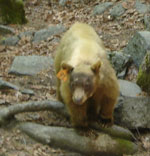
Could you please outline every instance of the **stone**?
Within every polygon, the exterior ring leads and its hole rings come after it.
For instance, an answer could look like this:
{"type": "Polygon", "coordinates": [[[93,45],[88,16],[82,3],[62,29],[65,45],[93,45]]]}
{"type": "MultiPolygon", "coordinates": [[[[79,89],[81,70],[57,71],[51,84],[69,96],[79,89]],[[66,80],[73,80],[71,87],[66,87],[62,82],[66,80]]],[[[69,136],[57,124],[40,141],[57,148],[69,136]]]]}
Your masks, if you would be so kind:
{"type": "Polygon", "coordinates": [[[40,56],[35,55],[31,56],[16,56],[14,60],[10,69],[9,74],[22,75],[32,75],[30,76],[38,74],[41,71],[49,68],[51,68],[49,67],[53,65],[53,59],[51,57],[45,56],[40,56]]]}
{"type": "Polygon", "coordinates": [[[0,8],[1,12],[2,22],[6,24],[23,24],[27,23],[27,20],[25,16],[25,13],[23,0],[0,0],[0,8]]]}
{"type": "Polygon", "coordinates": [[[65,30],[64,26],[60,25],[56,25],[58,26],[50,26],[49,28],[40,30],[36,32],[35,33],[33,38],[33,42],[39,42],[43,40],[45,40],[54,35],[59,34],[65,31],[65,30]]]}
{"type": "Polygon", "coordinates": [[[146,29],[146,30],[150,31],[150,15],[144,15],[144,22],[146,29]]]}
{"type": "Polygon", "coordinates": [[[133,37],[133,38],[130,39],[127,46],[124,48],[123,53],[131,55],[132,58],[137,67],[139,67],[142,62],[145,55],[148,49],[150,49],[150,32],[148,31],[140,31],[136,33],[133,37]]]}
{"type": "Polygon", "coordinates": [[[135,6],[136,10],[140,13],[144,14],[145,13],[150,12],[150,5],[147,5],[142,3],[138,0],[137,0],[135,6]]]}
{"type": "Polygon", "coordinates": [[[139,95],[142,91],[140,87],[135,83],[125,80],[118,79],[120,80],[118,80],[119,82],[120,88],[120,92],[122,96],[135,97],[139,95]]]}
{"type": "Polygon", "coordinates": [[[5,38],[0,41],[0,45],[1,44],[9,46],[14,46],[19,42],[20,38],[17,36],[13,36],[11,37],[5,38]]]}
{"type": "Polygon", "coordinates": [[[15,30],[12,28],[8,26],[0,25],[0,35],[13,34],[15,33],[15,30]]]}
{"type": "Polygon", "coordinates": [[[150,110],[150,98],[148,97],[134,97],[122,96],[122,100],[120,100],[121,104],[118,103],[119,107],[116,107],[114,113],[114,117],[115,123],[124,127],[126,127],[130,129],[145,128],[150,128],[150,116],[149,118],[150,110]]]}
{"type": "Polygon", "coordinates": [[[72,3],[78,3],[82,4],[90,2],[90,0],[59,0],[59,5],[63,7],[68,5],[68,6],[72,3]]]}
{"type": "Polygon", "coordinates": [[[68,1],[69,0],[59,0],[59,5],[64,7],[68,1]]]}
{"type": "Polygon", "coordinates": [[[101,14],[105,11],[112,6],[113,6],[113,2],[105,2],[103,3],[98,4],[100,5],[96,5],[93,11],[93,15],[101,14]]]}
{"type": "Polygon", "coordinates": [[[3,52],[4,51],[6,47],[4,45],[0,45],[0,52],[3,52]]]}
{"type": "Polygon", "coordinates": [[[4,105],[8,103],[4,100],[1,100],[0,98],[0,105],[4,105]]]}
{"type": "Polygon", "coordinates": [[[0,80],[0,90],[3,89],[12,89],[19,90],[19,87],[13,84],[8,82],[1,79],[0,80]]]}
{"type": "Polygon", "coordinates": [[[33,37],[35,32],[33,31],[26,31],[28,32],[23,32],[19,34],[19,36],[20,38],[25,37],[33,37]]]}
{"type": "Polygon", "coordinates": [[[19,91],[23,94],[35,95],[33,94],[35,94],[33,90],[27,89],[20,89],[19,91]]]}
{"type": "Polygon", "coordinates": [[[121,94],[119,98],[118,97],[118,102],[115,108],[114,113],[114,118],[115,124],[117,124],[121,126],[126,127],[130,129],[145,128],[150,128],[150,120],[149,116],[150,110],[150,104],[149,106],[150,101],[150,97],[140,96],[138,95],[141,91],[140,87],[134,83],[124,80],[119,80],[120,88],[120,92],[121,94]]]}
{"type": "Polygon", "coordinates": [[[121,126],[126,127],[130,129],[145,128],[150,128],[150,120],[149,116],[150,108],[149,102],[150,104],[150,99],[149,97],[141,96],[137,95],[141,93],[141,90],[139,86],[132,82],[131,82],[124,80],[119,80],[120,88],[120,97],[118,98],[118,102],[116,106],[115,107],[114,114],[114,118],[115,124],[117,124],[121,126]]]}
{"type": "Polygon", "coordinates": [[[124,78],[126,76],[126,72],[128,68],[132,62],[132,60],[131,56],[123,53],[123,52],[118,51],[115,51],[111,52],[107,52],[108,56],[108,57],[116,72],[118,78],[124,78]]]}
{"type": "Polygon", "coordinates": [[[119,4],[114,6],[110,11],[110,14],[111,16],[116,18],[117,17],[122,16],[120,15],[124,14],[125,10],[122,6],[123,5],[119,3],[119,4]]]}
{"type": "Polygon", "coordinates": [[[140,67],[137,78],[137,84],[145,91],[149,93],[150,91],[150,51],[147,51],[146,55],[145,56],[141,65],[140,66],[140,67]]]}
{"type": "Polygon", "coordinates": [[[23,88],[13,84],[9,82],[5,81],[1,79],[0,80],[0,90],[7,89],[13,89],[19,91],[23,94],[25,94],[34,95],[34,91],[29,89],[25,89],[23,88]]]}

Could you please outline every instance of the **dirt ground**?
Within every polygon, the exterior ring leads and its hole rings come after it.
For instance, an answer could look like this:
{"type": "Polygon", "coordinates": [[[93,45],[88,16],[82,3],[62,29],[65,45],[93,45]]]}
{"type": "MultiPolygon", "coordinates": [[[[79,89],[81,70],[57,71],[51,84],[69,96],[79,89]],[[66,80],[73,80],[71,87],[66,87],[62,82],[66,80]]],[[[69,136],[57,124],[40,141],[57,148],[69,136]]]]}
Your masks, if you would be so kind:
{"type": "MultiPolygon", "coordinates": [[[[138,13],[134,8],[135,0],[127,0],[128,5],[123,4],[126,10],[126,11],[123,15],[116,19],[111,18],[109,14],[109,9],[101,15],[92,16],[93,7],[100,2],[111,2],[111,0],[103,0],[91,1],[87,4],[83,4],[79,3],[76,4],[70,3],[65,7],[60,6],[53,0],[53,3],[50,4],[50,0],[25,0],[25,10],[28,21],[27,25],[9,25],[16,30],[16,34],[18,34],[25,31],[32,30],[36,31],[49,26],[58,24],[62,24],[68,29],[75,21],[79,21],[87,23],[93,26],[97,32],[103,40],[106,47],[108,51],[122,50],[127,44],[129,40],[133,35],[137,31],[146,29],[143,23],[143,18],[144,14],[138,13]]],[[[39,55],[54,56],[56,48],[58,44],[57,40],[58,40],[62,37],[57,35],[52,37],[52,39],[38,43],[30,43],[30,38],[24,38],[20,41],[18,45],[14,47],[7,46],[3,47],[3,51],[0,51],[0,78],[21,86],[34,90],[36,94],[33,96],[22,94],[19,92],[12,90],[6,90],[0,91],[0,108],[6,107],[18,103],[25,102],[30,100],[34,100],[55,99],[55,81],[52,79],[56,79],[52,75],[53,69],[41,72],[38,76],[32,77],[24,76],[26,77],[19,77],[12,75],[8,74],[11,64],[15,56],[24,55],[39,55]]],[[[54,149],[46,145],[43,145],[34,141],[27,136],[23,134],[16,128],[12,129],[7,127],[5,128],[0,128],[0,156],[66,156],[66,155],[70,156],[72,154],[70,152],[59,149],[54,149]]],[[[43,111],[45,112],[31,113],[26,113],[18,115],[17,114],[17,118],[22,121],[29,121],[39,123],[46,125],[65,126],[70,126],[69,122],[64,119],[59,115],[49,111],[43,111]]],[[[134,156],[150,156],[150,134],[148,130],[143,134],[137,130],[136,135],[139,143],[142,145],[143,149],[134,156]]],[[[114,0],[115,4],[120,2],[122,0],[114,0]]],[[[147,0],[143,1],[146,4],[150,3],[147,0]]]]}

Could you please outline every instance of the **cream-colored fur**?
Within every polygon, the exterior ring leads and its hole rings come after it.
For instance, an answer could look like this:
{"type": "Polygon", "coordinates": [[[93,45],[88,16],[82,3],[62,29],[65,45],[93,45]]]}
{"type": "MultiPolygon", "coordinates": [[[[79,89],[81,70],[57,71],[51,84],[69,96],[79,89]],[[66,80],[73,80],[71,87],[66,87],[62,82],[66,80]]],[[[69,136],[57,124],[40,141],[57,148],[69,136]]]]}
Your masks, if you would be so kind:
{"type": "Polygon", "coordinates": [[[90,107],[96,115],[100,115],[104,119],[110,119],[113,123],[113,112],[119,92],[119,88],[117,79],[115,73],[108,60],[105,49],[101,40],[96,33],[92,27],[86,24],[76,22],[66,33],[65,33],[61,41],[56,53],[55,60],[55,65],[56,75],[60,71],[62,62],[66,63],[73,67],[77,72],[79,71],[87,75],[87,77],[92,74],[91,66],[100,59],[101,65],[98,75],[95,75],[95,80],[93,81],[95,89],[92,92],[91,90],[92,96],[80,107],[73,103],[72,96],[72,92],[70,88],[70,74],[68,74],[68,79],[66,82],[58,79],[57,88],[57,95],[58,99],[65,103],[67,107],[71,117],[72,123],[75,126],[86,126],[88,121],[88,108],[90,107]]]}
{"type": "MultiPolygon", "coordinates": [[[[93,28],[86,24],[76,22],[66,33],[65,33],[61,41],[61,43],[58,49],[56,56],[56,60],[57,58],[64,61],[68,63],[74,67],[79,63],[82,61],[87,61],[91,63],[95,63],[97,59],[101,57],[101,58],[106,57],[105,49],[102,43],[102,42],[93,29],[93,28]],[[57,54],[58,55],[60,56],[57,57],[57,54]]],[[[60,69],[60,64],[57,63],[56,66],[56,70],[60,69]]],[[[58,62],[57,59],[56,62],[58,62]]]]}

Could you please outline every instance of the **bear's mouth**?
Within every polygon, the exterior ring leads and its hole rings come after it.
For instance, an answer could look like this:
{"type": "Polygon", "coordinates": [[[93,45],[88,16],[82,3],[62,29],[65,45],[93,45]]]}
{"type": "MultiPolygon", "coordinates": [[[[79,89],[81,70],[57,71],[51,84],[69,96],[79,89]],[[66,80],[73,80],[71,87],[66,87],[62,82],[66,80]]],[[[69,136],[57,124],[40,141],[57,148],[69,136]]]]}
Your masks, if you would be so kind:
{"type": "Polygon", "coordinates": [[[87,99],[87,95],[85,93],[84,89],[80,87],[81,88],[77,88],[74,90],[72,99],[75,104],[79,105],[83,105],[87,99]]]}

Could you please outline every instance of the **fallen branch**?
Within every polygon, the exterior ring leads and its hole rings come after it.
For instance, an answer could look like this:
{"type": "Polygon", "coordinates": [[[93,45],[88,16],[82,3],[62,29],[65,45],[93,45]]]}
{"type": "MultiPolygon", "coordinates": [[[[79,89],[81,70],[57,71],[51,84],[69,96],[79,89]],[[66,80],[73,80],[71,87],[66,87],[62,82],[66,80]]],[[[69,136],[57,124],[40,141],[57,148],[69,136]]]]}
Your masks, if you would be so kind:
{"type": "Polygon", "coordinates": [[[57,101],[47,100],[43,101],[32,101],[25,103],[12,105],[6,108],[1,109],[0,112],[0,125],[5,125],[5,123],[7,123],[9,119],[13,118],[14,116],[15,115],[20,113],[29,112],[35,112],[44,110],[48,110],[57,111],[58,113],[67,114],[66,112],[63,104],[57,101]]]}
{"type": "Polygon", "coordinates": [[[17,125],[16,126],[28,135],[37,140],[45,144],[48,144],[53,147],[65,149],[77,152],[88,155],[101,155],[110,156],[108,155],[115,156],[120,156],[124,154],[131,154],[136,152],[137,150],[137,146],[132,142],[128,140],[134,139],[133,138],[133,134],[128,130],[121,127],[115,125],[110,128],[104,128],[99,124],[97,122],[90,124],[91,129],[95,129],[93,133],[96,133],[95,137],[91,137],[86,135],[82,135],[83,132],[81,132],[71,128],[57,127],[50,127],[27,122],[23,123],[16,120],[10,120],[12,118],[14,119],[15,115],[19,113],[28,112],[32,112],[44,110],[49,110],[54,111],[67,117],[68,115],[63,104],[57,101],[47,100],[43,101],[32,101],[25,103],[20,104],[12,105],[6,108],[0,110],[0,125],[7,125],[9,120],[12,123],[14,122],[13,126],[17,125]]]}
{"type": "Polygon", "coordinates": [[[132,132],[125,128],[121,127],[117,125],[113,125],[112,127],[105,127],[101,126],[102,125],[97,123],[97,122],[95,122],[91,124],[90,127],[98,131],[103,132],[110,135],[114,137],[116,137],[128,140],[136,140],[135,136],[132,134],[132,132]]]}
{"type": "Polygon", "coordinates": [[[45,126],[33,123],[25,122],[26,123],[21,123],[16,126],[28,135],[41,143],[50,145],[51,147],[65,149],[81,153],[86,155],[111,156],[121,156],[124,154],[132,154],[136,152],[138,147],[137,146],[137,145],[132,142],[131,141],[117,138],[111,137],[107,134],[98,132],[95,131],[96,135],[94,137],[92,136],[87,136],[86,133],[82,135],[78,133],[75,129],[71,128],[57,127],[53,127],[45,126]]]}
{"type": "MultiPolygon", "coordinates": [[[[7,125],[11,118],[14,118],[15,115],[19,113],[30,112],[35,112],[45,110],[49,110],[54,111],[58,113],[64,115],[62,116],[68,117],[68,113],[67,113],[65,108],[63,104],[57,101],[47,100],[43,101],[32,101],[25,103],[20,104],[12,105],[6,108],[4,108],[0,110],[0,125],[7,125]]],[[[117,137],[129,140],[133,140],[134,138],[133,134],[127,129],[123,128],[119,126],[115,125],[109,128],[105,128],[101,126],[101,125],[96,122],[92,123],[90,125],[91,128],[96,130],[101,131],[115,137],[117,137]]]]}

